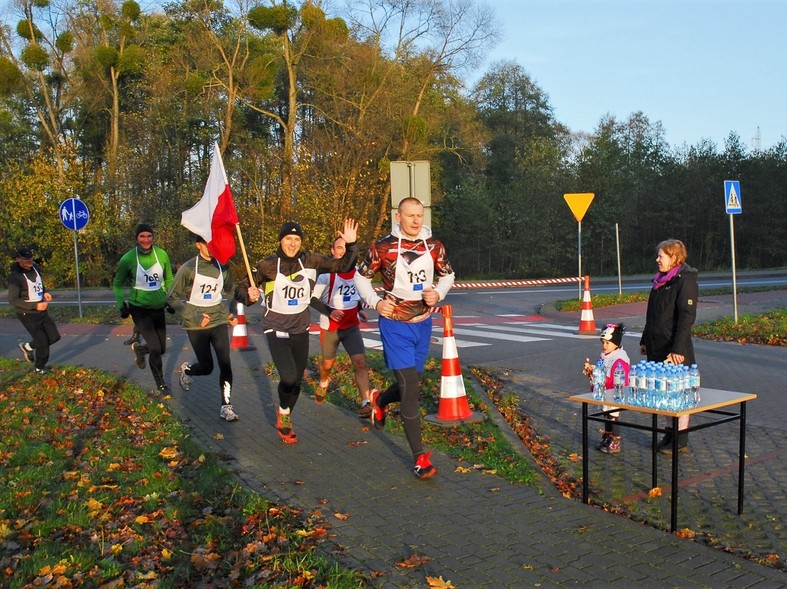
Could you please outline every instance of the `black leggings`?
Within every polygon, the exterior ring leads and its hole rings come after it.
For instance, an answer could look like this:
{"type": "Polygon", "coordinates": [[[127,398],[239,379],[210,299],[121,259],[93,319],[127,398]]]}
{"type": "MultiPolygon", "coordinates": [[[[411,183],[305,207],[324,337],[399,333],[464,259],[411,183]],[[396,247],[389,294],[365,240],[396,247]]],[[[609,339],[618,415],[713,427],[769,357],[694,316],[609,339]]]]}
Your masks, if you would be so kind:
{"type": "Polygon", "coordinates": [[[416,367],[401,369],[397,369],[393,371],[397,380],[379,396],[378,404],[383,407],[393,402],[400,402],[400,412],[406,437],[414,457],[423,453],[419,396],[420,392],[420,376],[416,367]]]}
{"type": "Polygon", "coordinates": [[[191,364],[190,368],[186,371],[189,376],[199,376],[212,374],[214,366],[213,357],[211,347],[215,352],[219,370],[219,388],[222,405],[230,404],[231,391],[233,379],[230,356],[230,344],[229,333],[226,323],[207,329],[196,329],[187,330],[188,337],[197,358],[196,362],[191,364]]]}
{"type": "Polygon", "coordinates": [[[129,305],[130,312],[136,329],[140,332],[145,341],[149,354],[149,363],[151,371],[157,386],[164,384],[162,355],[166,352],[166,325],[164,308],[158,309],[151,309],[129,305]]]}
{"type": "Polygon", "coordinates": [[[61,339],[56,324],[47,311],[35,312],[18,313],[17,316],[32,337],[32,347],[35,351],[35,367],[42,370],[46,365],[50,356],[50,346],[61,339]]]}
{"type": "Polygon", "coordinates": [[[289,337],[281,338],[277,336],[275,330],[265,333],[272,359],[280,377],[278,388],[279,404],[281,409],[293,409],[299,397],[303,375],[308,362],[309,340],[309,333],[288,334],[289,337]]]}

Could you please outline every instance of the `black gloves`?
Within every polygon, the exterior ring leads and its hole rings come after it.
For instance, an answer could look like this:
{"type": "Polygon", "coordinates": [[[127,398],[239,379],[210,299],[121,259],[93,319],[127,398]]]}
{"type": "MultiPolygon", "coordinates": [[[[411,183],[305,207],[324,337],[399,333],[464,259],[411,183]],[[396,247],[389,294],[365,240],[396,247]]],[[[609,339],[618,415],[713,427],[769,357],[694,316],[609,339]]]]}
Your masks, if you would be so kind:
{"type": "Polygon", "coordinates": [[[165,308],[167,312],[171,314],[175,314],[176,312],[176,311],[173,307],[168,304],[166,304],[165,308]]]}
{"type": "Polygon", "coordinates": [[[127,303],[124,303],[119,312],[122,319],[127,319],[130,315],[130,311],[129,307],[127,303]]]}

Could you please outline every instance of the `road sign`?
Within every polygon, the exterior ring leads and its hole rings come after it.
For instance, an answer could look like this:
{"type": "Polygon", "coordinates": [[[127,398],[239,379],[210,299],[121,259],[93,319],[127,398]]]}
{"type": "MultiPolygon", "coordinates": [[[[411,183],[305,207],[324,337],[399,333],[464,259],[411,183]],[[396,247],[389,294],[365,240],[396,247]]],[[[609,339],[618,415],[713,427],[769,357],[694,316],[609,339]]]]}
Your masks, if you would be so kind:
{"type": "Polygon", "coordinates": [[[741,214],[742,212],[740,185],[740,181],[725,180],[724,183],[725,202],[726,214],[741,214]]]}
{"type": "Polygon", "coordinates": [[[430,161],[391,161],[390,166],[390,172],[392,208],[396,208],[403,198],[414,197],[420,200],[425,207],[431,207],[431,188],[430,161]]]}
{"type": "Polygon", "coordinates": [[[87,225],[90,216],[88,207],[84,202],[76,198],[70,198],[61,203],[59,211],[60,220],[66,228],[75,231],[82,229],[87,225]]]}
{"type": "Polygon", "coordinates": [[[594,198],[594,193],[569,193],[564,194],[564,198],[572,212],[578,222],[581,222],[591,203],[594,198]]]}

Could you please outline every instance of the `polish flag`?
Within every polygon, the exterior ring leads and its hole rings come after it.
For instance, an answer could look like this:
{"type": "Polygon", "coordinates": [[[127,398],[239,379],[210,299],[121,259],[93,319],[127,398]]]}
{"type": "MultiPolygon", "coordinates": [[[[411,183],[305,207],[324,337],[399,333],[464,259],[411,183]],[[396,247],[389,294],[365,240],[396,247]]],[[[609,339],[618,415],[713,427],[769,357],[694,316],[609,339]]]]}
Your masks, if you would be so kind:
{"type": "Polygon", "coordinates": [[[211,254],[223,266],[236,253],[235,234],[235,227],[239,222],[218,145],[214,141],[214,148],[209,175],[202,198],[193,207],[182,213],[181,224],[194,233],[204,238],[211,254]]]}

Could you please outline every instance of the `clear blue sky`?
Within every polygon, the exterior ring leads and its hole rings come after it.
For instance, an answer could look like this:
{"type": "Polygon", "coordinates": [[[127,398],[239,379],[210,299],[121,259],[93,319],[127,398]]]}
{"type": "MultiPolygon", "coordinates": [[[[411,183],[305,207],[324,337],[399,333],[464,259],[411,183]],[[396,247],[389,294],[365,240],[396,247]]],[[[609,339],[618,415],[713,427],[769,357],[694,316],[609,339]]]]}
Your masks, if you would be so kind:
{"type": "Polygon", "coordinates": [[[600,119],[608,113],[623,122],[631,113],[642,111],[652,123],[661,121],[670,146],[695,145],[703,138],[714,140],[720,152],[730,131],[736,131],[747,148],[752,149],[758,126],[763,150],[787,136],[787,0],[485,0],[501,21],[501,40],[480,69],[485,72],[493,62],[504,59],[517,62],[548,96],[557,119],[574,131],[594,132],[600,119]]]}

